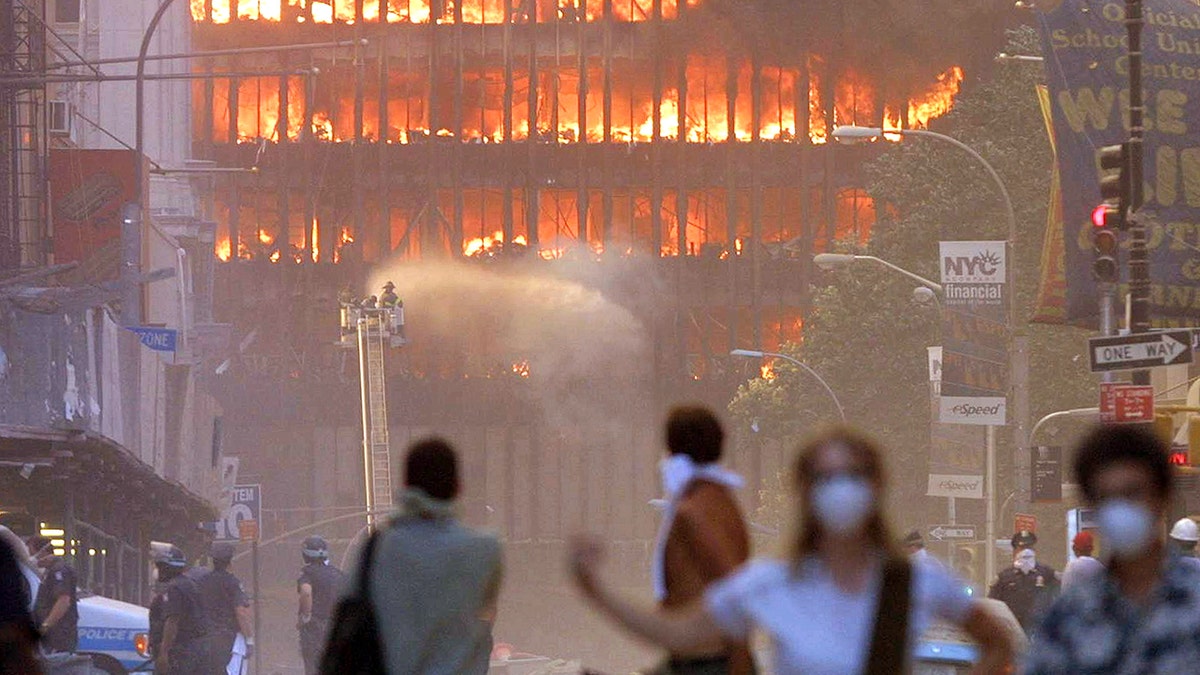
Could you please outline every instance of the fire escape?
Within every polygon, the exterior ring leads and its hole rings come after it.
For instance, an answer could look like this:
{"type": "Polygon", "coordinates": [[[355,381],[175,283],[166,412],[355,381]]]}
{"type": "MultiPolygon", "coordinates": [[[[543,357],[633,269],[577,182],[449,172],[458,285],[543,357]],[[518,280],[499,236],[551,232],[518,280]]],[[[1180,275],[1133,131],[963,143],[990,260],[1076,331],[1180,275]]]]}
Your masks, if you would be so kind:
{"type": "Polygon", "coordinates": [[[0,8],[0,123],[2,129],[0,177],[0,272],[45,263],[44,228],[45,185],[42,162],[46,152],[43,118],[45,111],[45,87],[36,80],[45,74],[45,35],[43,18],[37,10],[17,0],[7,0],[0,8]]]}

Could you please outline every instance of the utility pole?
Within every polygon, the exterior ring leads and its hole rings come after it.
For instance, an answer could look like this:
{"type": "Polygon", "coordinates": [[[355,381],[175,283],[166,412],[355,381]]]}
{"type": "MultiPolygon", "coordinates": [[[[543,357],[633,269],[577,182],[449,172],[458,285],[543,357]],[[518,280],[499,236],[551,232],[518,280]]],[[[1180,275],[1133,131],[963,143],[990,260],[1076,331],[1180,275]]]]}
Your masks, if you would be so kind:
{"type": "MultiPolygon", "coordinates": [[[[1129,68],[1129,124],[1130,130],[1129,149],[1130,199],[1128,218],[1128,229],[1130,233],[1129,267],[1130,331],[1135,334],[1149,332],[1151,327],[1149,266],[1145,224],[1139,212],[1144,200],[1143,145],[1144,130],[1143,125],[1144,110],[1142,82],[1142,49],[1141,36],[1144,23],[1141,0],[1126,0],[1125,22],[1127,31],[1129,68]]],[[[1133,371],[1133,384],[1150,385],[1150,372],[1146,370],[1133,371]]]]}

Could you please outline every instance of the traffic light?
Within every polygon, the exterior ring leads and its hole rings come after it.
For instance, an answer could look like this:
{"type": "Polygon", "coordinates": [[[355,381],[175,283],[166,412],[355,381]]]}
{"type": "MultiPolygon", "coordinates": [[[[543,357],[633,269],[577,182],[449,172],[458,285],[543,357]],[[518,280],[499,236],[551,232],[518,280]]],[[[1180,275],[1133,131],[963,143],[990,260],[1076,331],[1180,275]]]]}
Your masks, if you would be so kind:
{"type": "Polygon", "coordinates": [[[1125,229],[1131,195],[1130,156],[1128,143],[1123,143],[1101,147],[1098,151],[1098,161],[1100,172],[1100,190],[1102,203],[1094,210],[1092,216],[1093,224],[1100,228],[1114,228],[1120,230],[1125,229]]]}
{"type": "Polygon", "coordinates": [[[1200,415],[1194,414],[1189,414],[1186,423],[1188,432],[1187,436],[1189,464],[1193,466],[1200,466],[1200,415]]]}

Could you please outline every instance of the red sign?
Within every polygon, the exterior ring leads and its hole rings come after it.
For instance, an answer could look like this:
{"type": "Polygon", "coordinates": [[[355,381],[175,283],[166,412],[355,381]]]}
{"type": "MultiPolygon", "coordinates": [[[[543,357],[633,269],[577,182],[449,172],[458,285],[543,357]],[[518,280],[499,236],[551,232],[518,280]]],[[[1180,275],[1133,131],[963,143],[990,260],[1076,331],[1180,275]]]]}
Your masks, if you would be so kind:
{"type": "Polygon", "coordinates": [[[1116,388],[1114,392],[1114,408],[1115,422],[1124,423],[1153,422],[1154,418],[1154,394],[1152,386],[1144,385],[1123,385],[1116,388]]]}
{"type": "Polygon", "coordinates": [[[1028,514],[1016,513],[1014,523],[1014,532],[1020,532],[1024,531],[1036,533],[1037,529],[1037,517],[1032,514],[1028,514]]]}
{"type": "Polygon", "coordinates": [[[1154,395],[1152,386],[1111,383],[1102,383],[1100,391],[1100,421],[1107,423],[1130,423],[1151,422],[1154,418],[1154,395]]]}
{"type": "Polygon", "coordinates": [[[1099,418],[1102,423],[1112,423],[1116,421],[1115,414],[1115,389],[1121,384],[1108,382],[1102,382],[1100,386],[1099,418]]]}
{"type": "MultiPolygon", "coordinates": [[[[124,204],[136,201],[134,152],[128,150],[80,149],[52,149],[49,160],[49,178],[53,209],[55,262],[60,263],[86,261],[107,244],[117,247],[121,232],[121,211],[124,204]]],[[[115,276],[115,266],[111,265],[111,276],[115,276]]]]}

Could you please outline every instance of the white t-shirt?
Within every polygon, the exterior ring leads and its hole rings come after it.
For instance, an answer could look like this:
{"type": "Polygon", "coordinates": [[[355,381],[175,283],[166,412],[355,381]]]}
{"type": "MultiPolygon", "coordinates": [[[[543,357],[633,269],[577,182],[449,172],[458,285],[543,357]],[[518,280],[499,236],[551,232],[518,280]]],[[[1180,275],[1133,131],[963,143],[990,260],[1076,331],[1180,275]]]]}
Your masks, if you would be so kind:
{"type": "MultiPolygon", "coordinates": [[[[788,561],[767,559],[753,561],[731,575],[709,587],[705,597],[708,612],[722,632],[732,639],[746,641],[753,627],[762,631],[772,640],[774,672],[778,675],[857,675],[863,668],[873,631],[881,580],[881,565],[876,563],[868,583],[861,592],[848,594],[838,588],[824,563],[811,556],[795,568],[788,561]]],[[[963,621],[975,601],[967,594],[965,585],[943,569],[931,564],[914,564],[909,627],[911,645],[926,630],[934,617],[957,623],[963,621]]]]}
{"type": "Polygon", "coordinates": [[[1062,573],[1061,588],[1063,592],[1074,586],[1103,572],[1105,568],[1103,564],[1093,557],[1089,556],[1079,556],[1069,562],[1062,573]]]}

